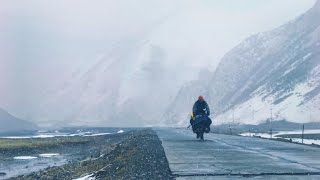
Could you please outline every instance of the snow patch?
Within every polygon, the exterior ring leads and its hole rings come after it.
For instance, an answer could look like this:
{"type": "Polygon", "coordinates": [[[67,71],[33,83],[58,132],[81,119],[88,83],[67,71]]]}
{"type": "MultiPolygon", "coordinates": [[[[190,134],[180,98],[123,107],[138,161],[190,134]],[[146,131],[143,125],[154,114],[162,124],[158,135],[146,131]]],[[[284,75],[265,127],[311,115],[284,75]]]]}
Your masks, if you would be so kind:
{"type": "Polygon", "coordinates": [[[85,135],[82,136],[90,137],[97,136],[108,135],[112,133],[98,133],[97,134],[85,135]]]}
{"type": "Polygon", "coordinates": [[[116,133],[124,133],[124,131],[122,130],[120,130],[116,133]]]}
{"type": "Polygon", "coordinates": [[[303,60],[305,60],[309,58],[312,54],[313,53],[309,53],[303,57],[303,60]]]}
{"type": "Polygon", "coordinates": [[[56,136],[54,135],[48,135],[43,134],[39,135],[33,136],[33,138],[51,138],[56,136]]]}
{"type": "Polygon", "coordinates": [[[12,159],[19,160],[28,160],[37,159],[37,157],[31,156],[17,156],[12,159]]]}
{"type": "Polygon", "coordinates": [[[95,180],[95,177],[93,177],[93,174],[89,174],[89,175],[75,179],[73,180],[95,180]]]}
{"type": "Polygon", "coordinates": [[[44,154],[39,154],[39,157],[50,158],[55,156],[59,156],[61,154],[57,153],[48,153],[44,154]]]}
{"type": "MultiPolygon", "coordinates": [[[[279,138],[278,135],[296,134],[302,134],[302,131],[281,131],[277,132],[274,132],[274,135],[273,133],[272,138],[279,138]]],[[[271,138],[271,135],[267,133],[242,133],[241,136],[254,136],[258,137],[267,138],[267,139],[271,138]]],[[[320,145],[320,140],[318,139],[304,139],[303,144],[308,144],[310,145],[315,144],[320,145]]],[[[304,134],[316,134],[320,133],[320,130],[306,130],[305,129],[304,134]]],[[[302,143],[302,139],[300,138],[284,138],[282,139],[292,140],[292,142],[302,143]]]]}
{"type": "MultiPolygon", "coordinates": [[[[271,96],[264,100],[263,98],[268,92],[262,90],[266,87],[262,86],[256,90],[253,94],[254,94],[248,101],[238,105],[233,109],[235,110],[230,110],[221,114],[215,118],[215,124],[232,123],[238,123],[245,122],[251,124],[258,124],[262,122],[271,117],[272,112],[272,120],[278,120],[285,119],[289,121],[298,122],[319,121],[320,113],[320,109],[317,108],[320,101],[320,95],[318,95],[312,99],[306,102],[305,95],[313,90],[320,85],[320,65],[318,65],[310,72],[310,76],[308,80],[302,83],[297,84],[293,90],[284,94],[276,99],[271,96]],[[287,98],[277,104],[273,104],[276,100],[282,97],[287,97],[287,98]]],[[[310,53],[304,57],[307,58],[312,55],[310,53]]]]}

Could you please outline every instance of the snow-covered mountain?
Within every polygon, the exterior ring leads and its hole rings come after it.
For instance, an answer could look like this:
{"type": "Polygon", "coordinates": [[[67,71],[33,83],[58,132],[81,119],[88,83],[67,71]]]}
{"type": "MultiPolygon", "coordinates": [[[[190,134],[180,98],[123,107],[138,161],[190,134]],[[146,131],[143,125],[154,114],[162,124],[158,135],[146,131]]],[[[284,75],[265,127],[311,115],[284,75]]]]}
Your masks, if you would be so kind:
{"type": "Polygon", "coordinates": [[[4,110],[0,108],[0,132],[13,132],[25,130],[36,130],[37,128],[38,127],[34,124],[30,122],[19,119],[10,114],[4,110]]]}
{"type": "Polygon", "coordinates": [[[271,117],[271,113],[273,119],[285,119],[291,121],[301,122],[308,121],[319,121],[320,110],[318,106],[320,102],[320,2],[318,0],[314,7],[304,14],[296,19],[274,30],[254,35],[248,38],[225,55],[218,66],[211,79],[207,84],[201,80],[196,81],[185,86],[180,90],[173,104],[168,109],[168,113],[164,117],[165,124],[180,124],[186,120],[181,117],[186,117],[198,95],[203,94],[216,113],[215,118],[215,123],[221,123],[233,121],[241,123],[251,123],[256,124],[271,117]]]}

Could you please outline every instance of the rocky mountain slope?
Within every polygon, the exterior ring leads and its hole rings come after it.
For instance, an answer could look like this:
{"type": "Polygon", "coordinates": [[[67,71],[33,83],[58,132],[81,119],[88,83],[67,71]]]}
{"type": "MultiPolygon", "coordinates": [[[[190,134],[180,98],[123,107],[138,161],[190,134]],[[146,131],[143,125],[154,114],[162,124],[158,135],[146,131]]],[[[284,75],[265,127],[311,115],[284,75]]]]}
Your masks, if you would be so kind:
{"type": "Polygon", "coordinates": [[[221,61],[208,84],[204,84],[201,80],[187,85],[180,90],[173,105],[169,107],[170,113],[164,117],[165,124],[177,124],[184,121],[181,117],[189,112],[197,93],[205,95],[208,101],[216,113],[215,123],[221,123],[233,121],[244,123],[258,123],[269,118],[276,119],[285,119],[298,122],[309,121],[320,121],[319,116],[320,110],[317,106],[320,102],[320,1],[317,1],[313,8],[298,18],[274,30],[254,35],[250,37],[226,54],[221,61]],[[196,86],[200,86],[201,91],[194,89],[198,93],[188,91],[196,86]],[[185,101],[180,99],[193,99],[185,101]]]}

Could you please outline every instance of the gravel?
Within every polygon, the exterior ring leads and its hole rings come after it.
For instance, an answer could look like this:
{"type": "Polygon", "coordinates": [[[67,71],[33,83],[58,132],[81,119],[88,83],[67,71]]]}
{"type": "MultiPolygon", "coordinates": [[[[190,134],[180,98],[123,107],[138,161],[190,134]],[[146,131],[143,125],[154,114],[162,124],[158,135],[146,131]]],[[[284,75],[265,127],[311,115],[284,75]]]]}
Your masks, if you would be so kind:
{"type": "Polygon", "coordinates": [[[137,132],[127,140],[117,146],[113,152],[109,154],[109,164],[104,168],[100,171],[96,173],[96,178],[99,179],[159,179],[173,179],[171,171],[162,146],[161,142],[155,132],[151,130],[143,130],[137,132]]]}
{"type": "Polygon", "coordinates": [[[26,180],[31,179],[75,179],[87,176],[93,177],[96,179],[154,179],[174,179],[173,177],[160,140],[154,131],[150,129],[143,129],[141,130],[133,130],[112,136],[108,135],[100,138],[112,138],[113,145],[100,144],[105,141],[98,141],[99,147],[86,147],[90,150],[85,159],[80,161],[72,162],[62,166],[50,167],[38,172],[34,172],[27,175],[11,178],[12,179],[26,180]]]}

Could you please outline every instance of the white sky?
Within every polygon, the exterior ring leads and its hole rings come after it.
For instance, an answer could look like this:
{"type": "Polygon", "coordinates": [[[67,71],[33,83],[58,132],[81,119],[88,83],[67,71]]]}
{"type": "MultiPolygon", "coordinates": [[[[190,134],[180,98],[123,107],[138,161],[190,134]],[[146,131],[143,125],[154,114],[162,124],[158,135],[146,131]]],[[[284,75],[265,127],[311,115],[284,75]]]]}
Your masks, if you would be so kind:
{"type": "Polygon", "coordinates": [[[161,46],[168,52],[170,63],[187,63],[191,65],[203,67],[214,66],[226,52],[250,35],[260,32],[270,30],[300,15],[312,6],[316,0],[197,0],[64,0],[0,0],[0,96],[1,106],[8,106],[11,97],[25,96],[29,93],[34,93],[55,81],[61,81],[64,73],[82,64],[89,65],[110,46],[116,42],[127,41],[136,41],[144,39],[161,46]],[[187,58],[182,58],[184,53],[187,58]]]}

